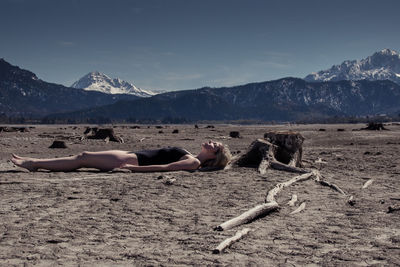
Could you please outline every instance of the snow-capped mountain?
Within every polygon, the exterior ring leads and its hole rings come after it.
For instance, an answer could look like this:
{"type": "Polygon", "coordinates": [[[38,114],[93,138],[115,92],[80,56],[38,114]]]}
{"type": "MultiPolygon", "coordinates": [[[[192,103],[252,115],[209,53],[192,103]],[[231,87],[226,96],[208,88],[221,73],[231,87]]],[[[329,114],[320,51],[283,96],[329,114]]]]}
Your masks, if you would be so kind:
{"type": "Polygon", "coordinates": [[[14,66],[0,58],[0,116],[3,113],[9,116],[26,116],[41,117],[53,113],[65,112],[112,104],[118,101],[123,100],[127,101],[140,98],[136,96],[124,94],[112,95],[94,91],[88,91],[75,89],[58,84],[50,83],[44,81],[38,78],[33,72],[14,66]]]}
{"type": "Polygon", "coordinates": [[[348,60],[339,65],[334,65],[329,69],[310,74],[303,79],[310,82],[323,81],[357,80],[390,80],[400,85],[400,56],[398,52],[390,49],[384,49],[362,60],[348,60]]]}
{"type": "Polygon", "coordinates": [[[71,87],[79,89],[83,89],[89,91],[98,91],[109,94],[128,94],[137,96],[142,97],[149,97],[155,95],[156,93],[138,88],[134,85],[128,82],[122,80],[118,78],[113,79],[106,75],[102,73],[95,71],[96,72],[91,72],[86,75],[71,85],[71,87]]]}

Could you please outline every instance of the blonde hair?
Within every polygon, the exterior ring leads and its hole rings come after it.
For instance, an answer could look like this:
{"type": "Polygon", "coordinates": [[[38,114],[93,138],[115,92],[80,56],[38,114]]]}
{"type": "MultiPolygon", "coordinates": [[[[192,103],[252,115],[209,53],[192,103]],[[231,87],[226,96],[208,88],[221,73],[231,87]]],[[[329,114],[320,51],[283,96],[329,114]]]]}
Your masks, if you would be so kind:
{"type": "Polygon", "coordinates": [[[212,169],[224,169],[228,164],[231,160],[232,156],[229,149],[226,145],[222,145],[218,151],[216,152],[216,156],[214,159],[208,160],[202,164],[203,169],[204,167],[212,169]]]}

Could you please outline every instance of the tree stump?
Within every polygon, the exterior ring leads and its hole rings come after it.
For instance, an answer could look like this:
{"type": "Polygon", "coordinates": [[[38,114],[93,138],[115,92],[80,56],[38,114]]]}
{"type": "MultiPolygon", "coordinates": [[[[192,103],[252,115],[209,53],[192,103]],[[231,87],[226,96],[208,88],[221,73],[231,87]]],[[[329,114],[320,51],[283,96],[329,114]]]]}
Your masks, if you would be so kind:
{"type": "Polygon", "coordinates": [[[96,127],[91,128],[93,127],[87,127],[85,131],[84,130],[84,135],[93,134],[95,134],[98,130],[98,128],[96,127]]]}
{"type": "Polygon", "coordinates": [[[267,132],[264,136],[265,139],[258,139],[251,144],[245,154],[240,157],[234,164],[240,167],[258,167],[258,171],[262,174],[266,172],[266,169],[271,168],[293,172],[302,173],[309,172],[302,168],[302,146],[304,138],[300,133],[290,132],[267,132]]]}
{"type": "Polygon", "coordinates": [[[49,148],[67,148],[67,146],[64,141],[60,141],[56,140],[54,141],[53,141],[52,145],[49,146],[49,148]]]}
{"type": "Polygon", "coordinates": [[[304,137],[300,133],[294,132],[275,132],[271,131],[264,134],[264,139],[265,139],[278,147],[276,152],[274,155],[277,160],[290,166],[302,167],[302,145],[304,141],[304,137]]]}
{"type": "Polygon", "coordinates": [[[238,131],[231,131],[229,134],[230,137],[233,138],[240,138],[241,136],[240,137],[240,132],[238,131]]]}
{"type": "Polygon", "coordinates": [[[361,130],[389,130],[387,129],[383,126],[383,123],[371,122],[369,122],[366,128],[362,128],[361,130]]]}
{"type": "Polygon", "coordinates": [[[109,138],[109,141],[111,141],[123,143],[123,142],[122,138],[119,137],[114,134],[114,130],[111,128],[107,128],[103,129],[97,129],[93,135],[87,136],[88,139],[103,139],[109,138]]]}

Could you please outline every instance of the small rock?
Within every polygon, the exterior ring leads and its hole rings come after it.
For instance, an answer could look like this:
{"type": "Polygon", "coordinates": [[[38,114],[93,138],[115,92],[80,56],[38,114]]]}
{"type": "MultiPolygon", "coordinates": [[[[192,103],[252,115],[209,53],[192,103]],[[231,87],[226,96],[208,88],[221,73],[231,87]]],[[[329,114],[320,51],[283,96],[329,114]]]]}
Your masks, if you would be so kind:
{"type": "Polygon", "coordinates": [[[50,148],[67,148],[67,147],[64,141],[57,141],[57,140],[53,142],[51,146],[48,147],[50,148]]]}
{"type": "Polygon", "coordinates": [[[354,206],[356,202],[357,201],[355,201],[353,196],[350,196],[350,197],[347,202],[348,202],[349,205],[354,206]]]}
{"type": "Polygon", "coordinates": [[[163,183],[166,185],[171,185],[177,180],[174,178],[167,178],[165,182],[163,183]]]}
{"type": "Polygon", "coordinates": [[[235,138],[240,138],[241,137],[239,132],[237,131],[231,131],[229,134],[230,137],[235,138]]]}

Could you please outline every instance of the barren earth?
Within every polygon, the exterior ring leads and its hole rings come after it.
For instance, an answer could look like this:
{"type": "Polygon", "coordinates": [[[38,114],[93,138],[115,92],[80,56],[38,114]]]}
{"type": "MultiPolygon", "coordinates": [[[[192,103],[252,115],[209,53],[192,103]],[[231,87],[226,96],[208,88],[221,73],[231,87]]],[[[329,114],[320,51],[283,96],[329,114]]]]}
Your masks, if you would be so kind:
{"type": "Polygon", "coordinates": [[[213,129],[201,124],[197,129],[192,125],[146,126],[120,125],[114,126],[114,133],[123,139],[125,143],[109,142],[102,140],[81,139],[86,127],[70,125],[36,125],[27,132],[0,132],[0,266],[40,265],[164,265],[279,266],[317,265],[332,266],[400,266],[400,124],[386,125],[387,131],[352,131],[366,126],[362,124],[330,125],[264,125],[242,126],[217,124],[213,129]],[[92,169],[83,169],[73,172],[29,172],[15,166],[9,161],[11,153],[38,158],[57,157],[72,155],[85,151],[97,151],[115,149],[135,151],[145,149],[173,146],[183,147],[195,154],[199,152],[201,143],[210,139],[226,143],[235,156],[244,153],[252,141],[263,137],[264,133],[272,130],[290,130],[300,132],[305,138],[303,146],[303,163],[307,169],[319,170],[325,181],[335,184],[343,190],[343,194],[309,180],[296,183],[283,189],[276,197],[280,209],[250,223],[224,231],[213,231],[214,227],[264,202],[267,193],[277,184],[289,180],[299,174],[269,169],[263,176],[253,168],[233,168],[225,170],[204,172],[134,173],[124,170],[102,172],[92,169]],[[250,233],[219,254],[212,254],[214,248],[243,228],[250,228],[250,233]],[[68,147],[64,149],[49,149],[54,140],[63,140],[68,147]],[[294,206],[287,205],[294,193],[299,198],[294,206]],[[230,131],[239,131],[241,138],[230,138],[230,131]],[[305,207],[301,212],[290,214],[304,203],[305,207]],[[353,203],[347,201],[353,195],[353,203]]]}

